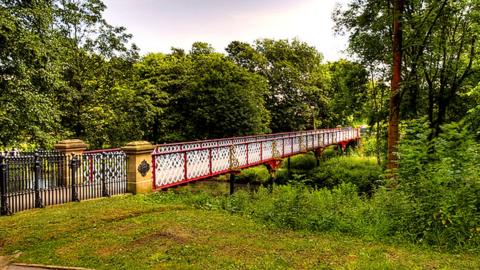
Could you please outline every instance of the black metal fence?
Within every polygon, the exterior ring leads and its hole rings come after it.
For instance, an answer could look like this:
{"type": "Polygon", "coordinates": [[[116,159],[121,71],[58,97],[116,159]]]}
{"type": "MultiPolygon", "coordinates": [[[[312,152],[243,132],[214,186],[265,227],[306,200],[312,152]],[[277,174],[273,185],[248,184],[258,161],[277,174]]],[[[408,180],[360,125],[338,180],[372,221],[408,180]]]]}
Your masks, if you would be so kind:
{"type": "Polygon", "coordinates": [[[32,153],[16,153],[12,155],[0,155],[0,214],[5,215],[28,209],[39,208],[50,205],[60,204],[72,201],[77,201],[127,193],[127,159],[125,154],[117,149],[103,151],[92,151],[79,155],[69,155],[56,151],[40,151],[32,153]]]}

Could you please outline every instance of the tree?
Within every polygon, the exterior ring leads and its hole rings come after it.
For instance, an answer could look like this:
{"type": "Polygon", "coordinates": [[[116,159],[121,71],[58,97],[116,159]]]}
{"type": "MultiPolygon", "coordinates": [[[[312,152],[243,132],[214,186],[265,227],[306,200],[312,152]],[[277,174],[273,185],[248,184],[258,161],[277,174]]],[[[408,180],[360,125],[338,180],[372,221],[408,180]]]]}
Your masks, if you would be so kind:
{"type": "Polygon", "coordinates": [[[190,81],[179,91],[172,98],[170,113],[177,120],[173,124],[179,129],[183,130],[183,139],[194,139],[217,138],[242,135],[248,135],[269,132],[268,125],[270,120],[269,113],[265,108],[263,97],[267,87],[266,81],[261,77],[238,66],[221,54],[215,53],[193,55],[191,59],[192,64],[190,81]],[[182,123],[181,129],[178,123],[182,123]]]}
{"type": "Polygon", "coordinates": [[[210,45],[198,42],[193,44],[191,52],[187,54],[176,49],[172,50],[172,54],[150,54],[141,59],[134,67],[134,78],[122,88],[133,90],[137,99],[135,111],[130,115],[142,123],[140,129],[144,131],[143,138],[156,143],[187,140],[214,138],[269,132],[268,125],[270,120],[269,113],[265,108],[263,96],[266,91],[266,81],[261,77],[237,65],[223,55],[212,51],[210,45]]]}
{"type": "Polygon", "coordinates": [[[388,169],[392,170],[393,175],[398,167],[398,156],[399,132],[400,110],[400,94],[402,66],[402,30],[402,24],[404,5],[404,0],[394,0],[393,17],[393,39],[392,41],[393,63],[390,100],[389,110],[388,141],[387,157],[388,161],[388,169]]]}
{"type": "Polygon", "coordinates": [[[52,7],[46,1],[0,1],[0,147],[18,146],[25,141],[29,141],[39,144],[36,146],[45,147],[51,145],[61,136],[62,130],[58,123],[61,114],[58,104],[54,102],[53,95],[58,88],[59,70],[57,57],[52,49],[56,46],[55,34],[50,27],[54,19],[52,7]]]}
{"type": "Polygon", "coordinates": [[[327,64],[330,72],[331,98],[331,106],[330,113],[334,115],[332,121],[336,123],[353,124],[353,121],[357,121],[368,118],[365,104],[368,102],[368,90],[367,86],[368,82],[368,74],[366,69],[361,64],[344,60],[339,60],[339,61],[327,64]]]}
{"type": "MultiPolygon", "coordinates": [[[[123,67],[130,68],[132,63],[137,57],[137,49],[135,45],[129,48],[127,44],[132,35],[126,33],[124,27],[114,27],[107,23],[102,15],[106,7],[101,0],[58,0],[52,4],[55,8],[56,22],[53,26],[59,36],[61,43],[59,53],[62,58],[62,71],[64,83],[57,97],[62,110],[62,125],[68,128],[76,137],[88,140],[99,133],[104,133],[111,121],[106,121],[109,117],[113,122],[113,108],[104,108],[107,103],[105,98],[110,96],[109,91],[113,90],[117,81],[123,78],[122,72],[112,72],[114,68],[123,67]],[[118,63],[122,61],[127,64],[115,65],[107,62],[118,63]]],[[[94,147],[100,147],[99,142],[108,138],[101,136],[92,142],[94,147]]]]}
{"type": "Polygon", "coordinates": [[[37,1],[0,1],[0,38],[1,42],[0,61],[2,93],[0,100],[0,135],[3,146],[19,145],[24,142],[38,143],[40,147],[48,147],[61,138],[74,137],[85,139],[94,147],[109,145],[113,137],[107,130],[115,118],[115,111],[109,98],[115,96],[113,92],[114,86],[128,74],[132,63],[136,58],[136,46],[130,48],[126,45],[130,37],[123,27],[114,27],[105,22],[102,16],[105,5],[99,0],[41,0],[37,1]]]}
{"type": "MultiPolygon", "coordinates": [[[[398,119],[410,119],[428,115],[431,141],[438,135],[443,124],[463,118],[474,101],[471,96],[466,95],[469,89],[478,83],[478,76],[474,76],[478,61],[477,52],[478,19],[480,8],[480,2],[471,0],[460,1],[436,0],[417,0],[405,2],[402,19],[403,44],[401,62],[401,89],[391,98],[392,105],[399,104],[398,119]]],[[[349,34],[349,50],[355,55],[367,66],[372,63],[381,70],[386,70],[380,77],[393,79],[389,71],[393,71],[393,64],[385,56],[394,54],[392,44],[389,40],[393,33],[393,27],[383,27],[394,19],[392,12],[394,8],[389,1],[365,1],[353,1],[346,9],[338,8],[334,14],[337,32],[349,34]]],[[[396,71],[392,86],[396,87],[399,75],[396,71]]],[[[395,120],[397,111],[393,109],[389,118],[395,120]]],[[[396,68],[398,72],[399,63],[397,54],[396,68]]],[[[394,140],[395,129],[390,132],[394,140]]],[[[402,4],[397,2],[396,9],[400,8],[402,4]]],[[[395,152],[394,148],[390,148],[390,152],[395,152]]]]}
{"type": "Polygon", "coordinates": [[[264,77],[268,82],[268,90],[265,94],[266,107],[270,111],[272,118],[270,128],[274,132],[301,130],[313,127],[314,120],[319,118],[323,120],[324,125],[329,123],[327,109],[329,105],[327,100],[328,82],[328,70],[321,64],[322,55],[314,48],[305,43],[298,40],[278,40],[265,39],[256,41],[254,46],[236,41],[230,43],[227,49],[230,58],[240,65],[264,77]]]}

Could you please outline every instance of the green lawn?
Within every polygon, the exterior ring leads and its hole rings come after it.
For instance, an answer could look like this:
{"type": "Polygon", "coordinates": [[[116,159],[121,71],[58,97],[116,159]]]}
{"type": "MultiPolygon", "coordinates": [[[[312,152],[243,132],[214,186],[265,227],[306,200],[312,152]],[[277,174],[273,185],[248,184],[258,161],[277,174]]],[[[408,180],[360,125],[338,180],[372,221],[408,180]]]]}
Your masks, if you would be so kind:
{"type": "Polygon", "coordinates": [[[230,214],[217,210],[202,210],[184,204],[175,197],[186,196],[178,194],[166,196],[124,196],[27,211],[6,217],[0,217],[0,254],[10,255],[20,252],[17,262],[86,267],[101,269],[229,269],[396,269],[480,269],[480,257],[472,254],[461,255],[441,253],[415,246],[396,246],[375,242],[369,242],[343,235],[313,233],[274,229],[269,228],[248,218],[230,214]]]}

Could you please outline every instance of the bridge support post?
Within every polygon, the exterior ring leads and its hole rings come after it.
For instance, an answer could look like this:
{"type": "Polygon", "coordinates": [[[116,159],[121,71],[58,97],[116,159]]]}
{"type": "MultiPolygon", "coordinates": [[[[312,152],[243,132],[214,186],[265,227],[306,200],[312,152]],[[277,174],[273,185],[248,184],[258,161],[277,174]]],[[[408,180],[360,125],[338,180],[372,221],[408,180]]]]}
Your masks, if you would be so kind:
{"type": "Polygon", "coordinates": [[[280,158],[275,158],[269,161],[264,164],[267,168],[269,172],[270,176],[270,183],[273,188],[274,183],[275,185],[276,175],[277,171],[280,166],[282,162],[282,159],[280,158]]]}
{"type": "Polygon", "coordinates": [[[291,177],[291,159],[289,156],[287,159],[287,173],[289,180],[291,177]]]}
{"type": "Polygon", "coordinates": [[[237,169],[235,169],[230,173],[229,184],[229,192],[231,196],[235,191],[235,187],[236,175],[238,175],[241,171],[237,169]]]}
{"type": "Polygon", "coordinates": [[[323,154],[324,148],[316,148],[314,151],[315,156],[316,160],[316,162],[317,168],[320,164],[320,160],[323,154]]]}
{"type": "Polygon", "coordinates": [[[234,187],[235,189],[234,183],[235,185],[235,181],[236,175],[234,173],[230,173],[229,186],[229,194],[232,195],[233,195],[233,194],[235,190],[234,187]]]}
{"type": "Polygon", "coordinates": [[[346,154],[346,149],[348,145],[348,141],[343,141],[339,143],[338,146],[339,149],[341,154],[342,155],[346,154]]]}
{"type": "Polygon", "coordinates": [[[153,183],[152,184],[153,174],[153,170],[151,167],[152,161],[152,157],[151,155],[155,147],[150,143],[146,141],[137,141],[131,142],[121,149],[127,154],[127,188],[128,192],[135,194],[142,193],[147,193],[152,191],[153,183]]]}

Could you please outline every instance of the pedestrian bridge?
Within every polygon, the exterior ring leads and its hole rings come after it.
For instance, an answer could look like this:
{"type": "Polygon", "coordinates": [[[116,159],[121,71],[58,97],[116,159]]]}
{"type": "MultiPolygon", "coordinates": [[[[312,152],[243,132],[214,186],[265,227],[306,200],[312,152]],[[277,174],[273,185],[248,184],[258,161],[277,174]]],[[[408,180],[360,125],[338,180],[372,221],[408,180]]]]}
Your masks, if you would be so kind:
{"type": "MultiPolygon", "coordinates": [[[[272,177],[284,158],[309,151],[313,151],[319,156],[323,149],[331,145],[338,145],[343,149],[360,138],[360,129],[348,128],[338,128],[262,135],[157,145],[151,154],[152,162],[151,168],[145,159],[139,164],[128,165],[128,154],[121,149],[112,149],[94,150],[79,152],[78,141],[70,151],[61,150],[64,145],[53,151],[43,151],[0,154],[0,216],[24,210],[69,202],[104,197],[136,191],[128,189],[128,168],[133,167],[133,175],[140,173],[144,178],[151,169],[153,174],[152,184],[154,190],[160,190],[219,175],[230,173],[230,192],[233,192],[234,175],[242,169],[262,164],[266,165],[272,177]]],[[[146,154],[149,160],[151,147],[146,154]]],[[[85,144],[81,141],[80,146],[87,148],[85,144]]],[[[134,161],[137,156],[132,155],[134,161]]]]}
{"type": "Polygon", "coordinates": [[[330,145],[339,145],[344,151],[348,144],[354,142],[360,138],[360,128],[349,128],[321,129],[306,131],[249,136],[168,144],[157,145],[152,154],[153,180],[154,190],[163,189],[227,173],[235,173],[244,168],[265,164],[269,170],[274,170],[279,166],[282,159],[294,155],[311,151],[318,153],[330,145]]]}

